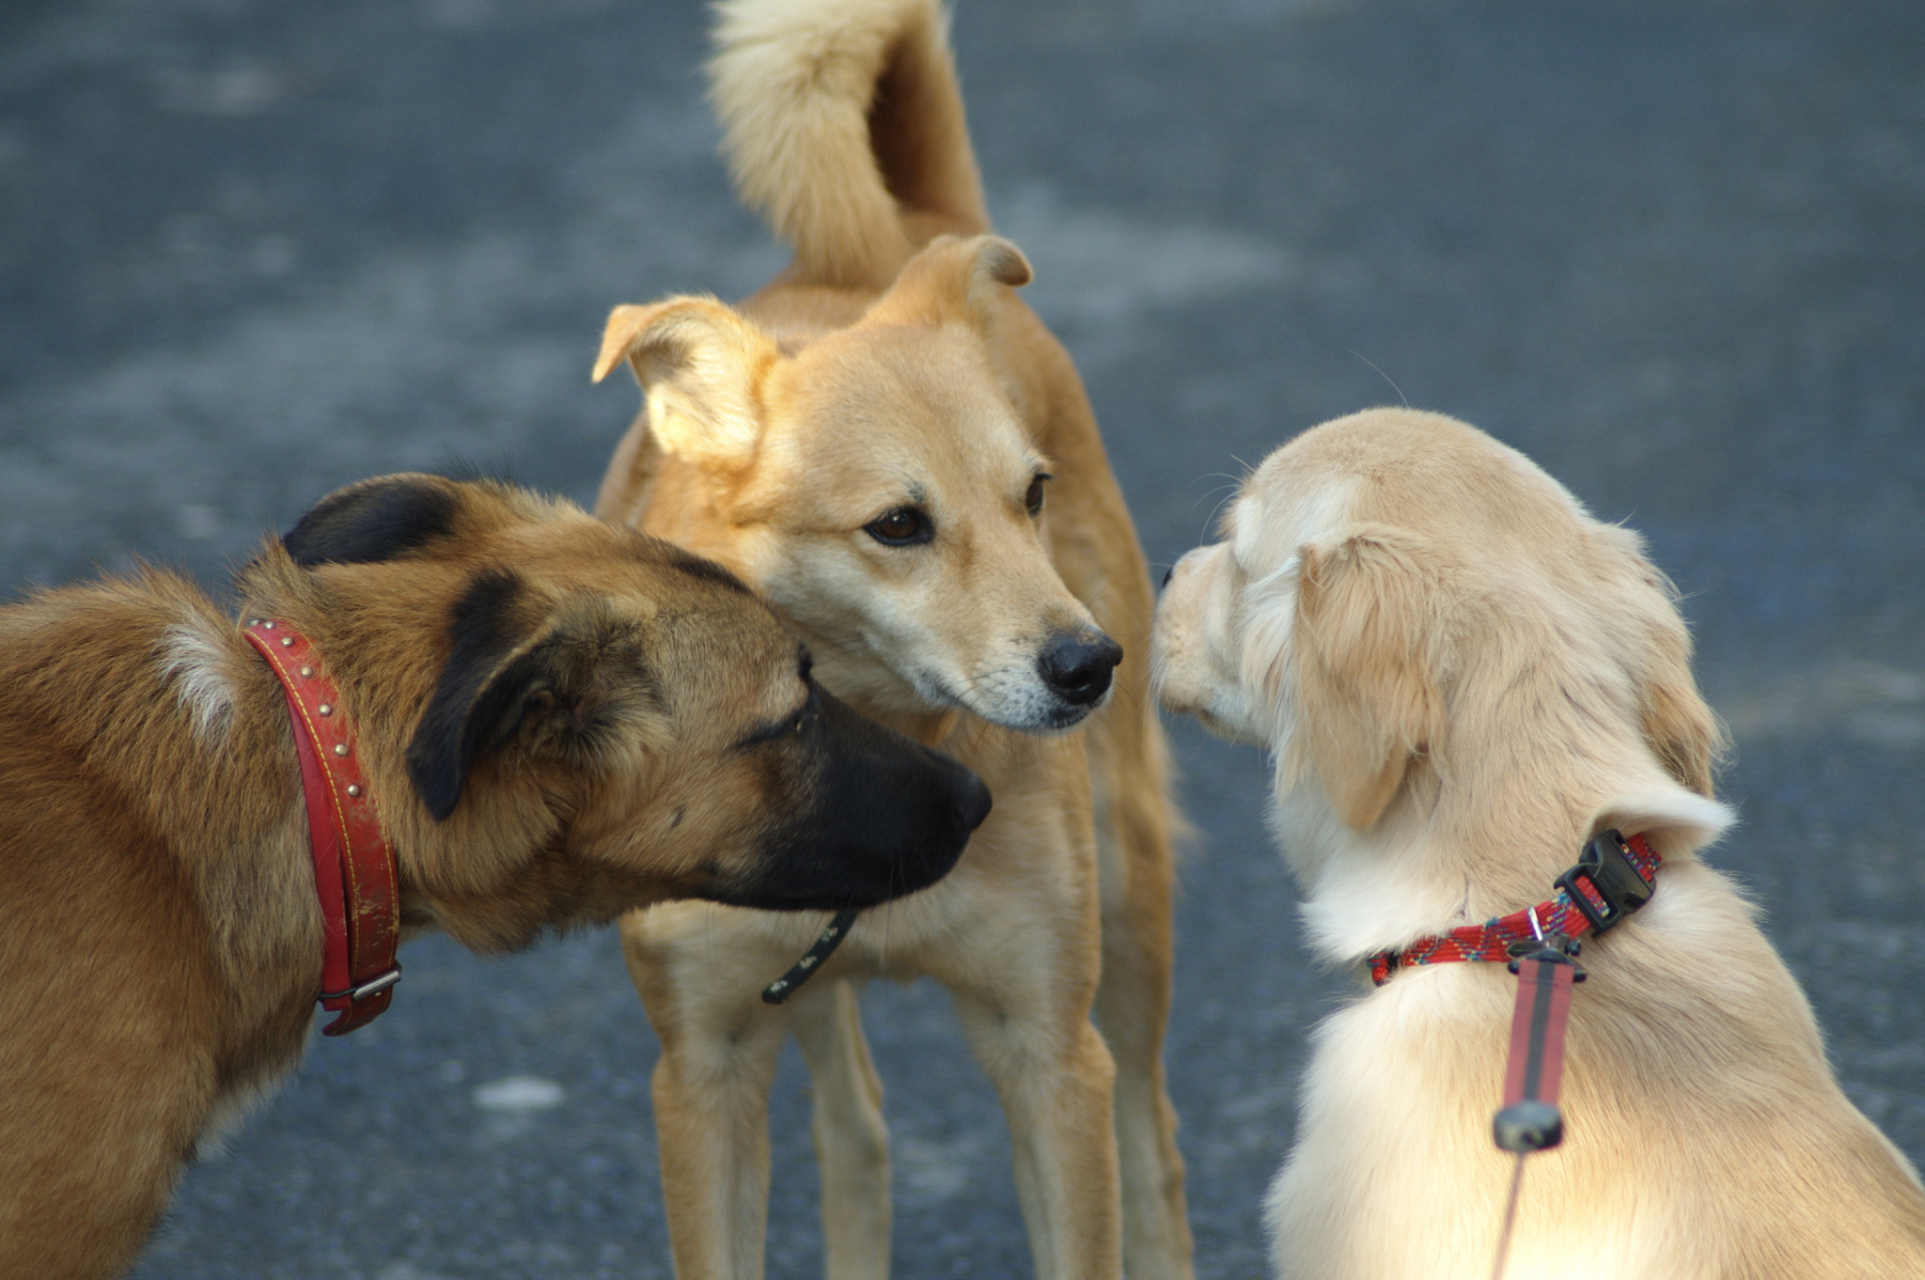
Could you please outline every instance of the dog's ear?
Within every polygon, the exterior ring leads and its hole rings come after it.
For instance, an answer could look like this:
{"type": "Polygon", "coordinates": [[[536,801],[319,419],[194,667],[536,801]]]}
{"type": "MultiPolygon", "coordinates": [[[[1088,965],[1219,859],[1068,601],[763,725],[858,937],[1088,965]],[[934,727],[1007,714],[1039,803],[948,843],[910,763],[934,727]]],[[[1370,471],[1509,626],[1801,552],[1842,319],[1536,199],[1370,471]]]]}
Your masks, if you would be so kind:
{"type": "MultiPolygon", "coordinates": [[[[532,740],[562,739],[561,749],[584,746],[601,725],[611,699],[607,668],[623,659],[605,636],[579,636],[582,619],[565,620],[544,609],[512,573],[491,569],[476,575],[455,604],[449,624],[450,652],[408,748],[405,762],[418,795],[438,822],[454,812],[475,764],[520,736],[532,740]]],[[[637,677],[643,674],[638,661],[626,664],[637,677]]]]}
{"type": "Polygon", "coordinates": [[[781,353],[773,339],[731,308],[712,298],[681,296],[646,306],[619,305],[610,315],[592,378],[599,383],[620,361],[627,359],[646,395],[651,431],[664,449],[709,470],[738,471],[752,462],[763,428],[760,386],[781,353]]]}
{"type": "Polygon", "coordinates": [[[456,482],[424,474],[401,474],[357,483],[330,493],[305,514],[281,541],[291,558],[304,569],[323,563],[375,563],[390,560],[453,533],[462,494],[456,482]]]}
{"type": "Polygon", "coordinates": [[[1595,525],[1591,532],[1622,577],[1626,592],[1617,597],[1615,627],[1623,631],[1627,643],[1621,653],[1637,692],[1640,728],[1647,745],[1667,773],[1682,786],[1708,799],[1714,796],[1713,776],[1728,747],[1723,727],[1700,694],[1691,673],[1692,640],[1678,610],[1678,593],[1672,582],[1650,562],[1642,535],[1620,525],[1595,525]]]}
{"type": "Polygon", "coordinates": [[[1400,787],[1413,761],[1442,743],[1444,713],[1428,642],[1424,548],[1401,529],[1360,524],[1330,540],[1300,548],[1292,650],[1298,709],[1291,749],[1313,769],[1338,815],[1354,830],[1373,827],[1400,787]]]}
{"type": "Polygon", "coordinates": [[[954,322],[968,323],[984,333],[994,328],[999,288],[1026,285],[1034,276],[1026,257],[1009,241],[990,235],[966,237],[938,236],[905,265],[886,293],[865,313],[864,322],[936,326],[954,322]]]}
{"type": "Polygon", "coordinates": [[[1647,743],[1667,772],[1681,785],[1709,799],[1714,795],[1713,771],[1727,749],[1723,729],[1698,690],[1690,670],[1691,642],[1683,624],[1668,608],[1649,628],[1639,686],[1641,728],[1647,743]]]}

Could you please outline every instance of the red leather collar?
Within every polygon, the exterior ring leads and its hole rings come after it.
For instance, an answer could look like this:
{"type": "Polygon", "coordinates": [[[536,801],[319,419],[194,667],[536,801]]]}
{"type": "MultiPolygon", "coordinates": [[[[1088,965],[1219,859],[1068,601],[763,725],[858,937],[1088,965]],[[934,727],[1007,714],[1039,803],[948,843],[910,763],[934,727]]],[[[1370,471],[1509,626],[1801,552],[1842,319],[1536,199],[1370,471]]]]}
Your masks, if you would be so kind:
{"type": "Polygon", "coordinates": [[[320,1004],[341,1016],[323,1028],[324,1035],[343,1035],[364,1025],[387,1009],[402,970],[394,958],[398,941],[398,881],[392,850],[382,831],[336,688],[321,666],[311,643],[282,620],[252,620],[242,633],[266,659],[283,686],[300,761],[317,891],[323,912],[325,945],[320,1004]]]}
{"type": "MultiPolygon", "coordinates": [[[[1380,987],[1401,967],[1447,962],[1509,960],[1512,944],[1560,933],[1572,940],[1592,929],[1601,916],[1607,927],[1638,904],[1626,907],[1600,892],[1598,878],[1583,873],[1582,864],[1560,878],[1558,890],[1553,899],[1479,925],[1462,927],[1421,939],[1400,950],[1379,952],[1368,958],[1373,982],[1380,987]],[[1582,895],[1584,902],[1581,906],[1573,895],[1582,895]]],[[[1613,843],[1646,886],[1653,884],[1661,858],[1640,833],[1613,843]]],[[[1603,837],[1615,837],[1616,832],[1606,832],[1603,837]]]]}

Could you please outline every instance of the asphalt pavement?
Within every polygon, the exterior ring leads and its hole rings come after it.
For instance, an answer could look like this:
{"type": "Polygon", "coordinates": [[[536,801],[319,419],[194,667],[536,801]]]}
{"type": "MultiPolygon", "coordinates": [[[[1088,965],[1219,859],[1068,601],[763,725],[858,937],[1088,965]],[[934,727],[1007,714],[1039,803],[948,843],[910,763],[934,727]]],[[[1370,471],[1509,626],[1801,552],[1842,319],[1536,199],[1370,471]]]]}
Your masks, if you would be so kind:
{"type": "MultiPolygon", "coordinates": [[[[1404,402],[1461,416],[1529,453],[1601,516],[1636,526],[1686,594],[1702,682],[1738,744],[1720,785],[1744,823],[1711,857],[1754,891],[1771,937],[1807,986],[1847,1092],[1917,1162],[1925,1150],[1925,357],[1925,8],[1907,0],[1212,0],[958,0],[954,37],[994,217],[1035,261],[1032,300],[1077,356],[1151,560],[1163,565],[1202,539],[1237,474],[1295,431],[1368,404],[1404,402]]],[[[0,590],[10,593],[148,559],[184,566],[217,591],[230,568],[336,484],[393,469],[477,466],[587,501],[638,400],[627,380],[587,380],[607,308],[676,291],[747,292],[784,260],[729,194],[700,87],[704,16],[694,0],[346,0],[307,6],[253,0],[12,0],[0,13],[0,590]]],[[[191,1170],[135,1275],[142,1280],[467,1280],[669,1276],[647,1085],[656,1047],[606,931],[486,963],[439,939],[411,946],[393,1013],[350,1038],[315,1042],[302,1071],[222,1153],[191,1170]]],[[[1261,1193],[1289,1143],[1306,1029],[1347,990],[1300,953],[1290,887],[1263,829],[1264,761],[1172,725],[1199,839],[1183,870],[1176,1011],[1168,1049],[1202,1277],[1262,1275],[1261,1193]]],[[[897,1274],[926,1277],[1028,1274],[1000,1110],[949,1021],[946,996],[926,985],[871,989],[865,1002],[894,1130],[897,1274]]],[[[820,1273],[804,1077],[792,1050],[776,1086],[771,1276],[820,1273]]]]}

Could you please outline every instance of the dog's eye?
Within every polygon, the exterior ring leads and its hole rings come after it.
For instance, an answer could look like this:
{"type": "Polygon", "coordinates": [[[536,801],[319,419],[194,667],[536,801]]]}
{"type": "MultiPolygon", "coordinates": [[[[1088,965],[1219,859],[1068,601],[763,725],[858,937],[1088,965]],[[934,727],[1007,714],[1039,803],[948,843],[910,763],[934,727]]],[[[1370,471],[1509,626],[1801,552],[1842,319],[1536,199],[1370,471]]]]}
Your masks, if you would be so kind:
{"type": "Polygon", "coordinates": [[[914,507],[899,507],[888,512],[865,526],[865,531],[878,541],[886,545],[899,547],[927,543],[933,536],[933,526],[925,514],[914,507]]]}
{"type": "Polygon", "coordinates": [[[1044,482],[1053,478],[1049,473],[1038,473],[1033,479],[1027,490],[1024,501],[1026,509],[1032,517],[1040,513],[1044,500],[1044,482]]]}

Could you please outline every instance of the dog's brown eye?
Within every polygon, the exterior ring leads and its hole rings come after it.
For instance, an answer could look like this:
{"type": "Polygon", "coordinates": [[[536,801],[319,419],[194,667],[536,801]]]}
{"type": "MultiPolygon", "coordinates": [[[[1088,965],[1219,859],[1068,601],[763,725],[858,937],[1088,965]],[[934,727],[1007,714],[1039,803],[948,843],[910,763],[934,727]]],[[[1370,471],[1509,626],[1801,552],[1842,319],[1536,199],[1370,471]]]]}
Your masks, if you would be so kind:
{"type": "Polygon", "coordinates": [[[1025,507],[1031,516],[1037,516],[1042,509],[1044,498],[1044,482],[1052,478],[1048,473],[1039,473],[1032,481],[1025,495],[1025,507]]]}
{"type": "Polygon", "coordinates": [[[933,537],[933,528],[927,516],[914,507],[900,507],[886,513],[865,526],[865,531],[882,544],[893,546],[905,546],[926,543],[933,537]]]}

